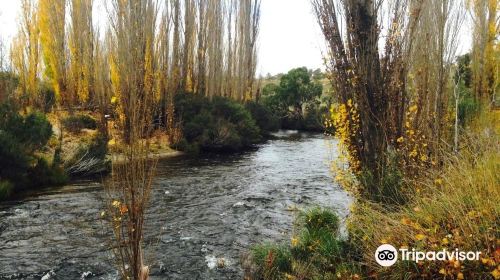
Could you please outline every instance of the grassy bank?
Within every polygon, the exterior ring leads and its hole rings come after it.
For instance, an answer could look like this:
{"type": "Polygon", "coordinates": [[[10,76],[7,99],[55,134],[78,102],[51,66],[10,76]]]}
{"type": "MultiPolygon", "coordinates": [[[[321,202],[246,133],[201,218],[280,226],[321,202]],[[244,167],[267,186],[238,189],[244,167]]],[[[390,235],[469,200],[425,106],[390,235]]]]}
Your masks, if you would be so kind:
{"type": "Polygon", "coordinates": [[[500,176],[498,172],[500,165],[500,145],[497,133],[490,126],[475,134],[472,134],[463,139],[461,152],[456,155],[449,155],[448,160],[442,169],[431,170],[424,176],[417,179],[418,188],[412,198],[410,203],[399,208],[387,208],[380,205],[361,201],[355,205],[348,224],[351,239],[359,248],[366,276],[375,275],[383,279],[499,279],[500,243],[500,203],[500,176]],[[481,261],[451,261],[447,262],[431,261],[417,263],[399,261],[387,270],[376,263],[373,254],[378,246],[387,242],[398,248],[406,247],[424,251],[436,251],[444,249],[452,251],[456,248],[463,251],[481,251],[481,261]]]}
{"type": "Polygon", "coordinates": [[[279,245],[257,245],[252,251],[253,269],[247,269],[249,279],[451,279],[500,279],[500,203],[500,171],[499,111],[485,114],[472,124],[468,134],[461,136],[459,153],[449,153],[441,167],[427,168],[417,178],[405,178],[402,184],[407,192],[408,203],[399,206],[373,202],[359,198],[354,203],[347,221],[348,238],[343,240],[338,237],[336,227],[320,226],[311,228],[307,221],[328,221],[335,226],[333,214],[315,209],[308,211],[299,218],[298,235],[291,237],[290,243],[279,245]],[[421,251],[437,251],[442,250],[481,251],[480,261],[424,261],[417,264],[413,261],[398,261],[391,267],[382,267],[375,261],[374,254],[378,246],[385,243],[391,244],[396,248],[414,248],[421,251]]]}

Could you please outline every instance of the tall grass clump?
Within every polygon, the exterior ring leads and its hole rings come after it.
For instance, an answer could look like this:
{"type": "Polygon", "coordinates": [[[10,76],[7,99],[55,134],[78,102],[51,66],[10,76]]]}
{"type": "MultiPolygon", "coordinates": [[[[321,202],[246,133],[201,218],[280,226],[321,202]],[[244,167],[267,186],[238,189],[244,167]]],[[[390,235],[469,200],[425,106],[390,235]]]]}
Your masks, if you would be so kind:
{"type": "Polygon", "coordinates": [[[357,266],[348,260],[353,259],[354,250],[348,241],[339,236],[340,219],[332,210],[317,207],[300,212],[296,220],[295,233],[291,238],[290,243],[276,244],[267,243],[255,246],[251,251],[251,267],[245,267],[248,279],[263,279],[267,280],[282,279],[358,279],[357,266]]]}

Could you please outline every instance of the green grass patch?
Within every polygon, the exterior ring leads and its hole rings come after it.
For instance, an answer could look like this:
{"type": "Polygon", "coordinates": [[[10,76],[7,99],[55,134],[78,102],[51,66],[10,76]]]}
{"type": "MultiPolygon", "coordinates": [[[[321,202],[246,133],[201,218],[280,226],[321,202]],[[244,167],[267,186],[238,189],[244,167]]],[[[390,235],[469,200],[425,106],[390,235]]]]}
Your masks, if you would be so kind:
{"type": "Polygon", "coordinates": [[[254,246],[251,251],[252,265],[250,269],[245,267],[247,279],[259,280],[290,279],[349,279],[357,277],[359,269],[358,265],[350,261],[354,259],[352,255],[355,250],[348,241],[339,236],[340,219],[332,210],[316,207],[299,213],[296,222],[296,235],[292,236],[290,243],[280,244],[274,244],[268,243],[254,246]]]}

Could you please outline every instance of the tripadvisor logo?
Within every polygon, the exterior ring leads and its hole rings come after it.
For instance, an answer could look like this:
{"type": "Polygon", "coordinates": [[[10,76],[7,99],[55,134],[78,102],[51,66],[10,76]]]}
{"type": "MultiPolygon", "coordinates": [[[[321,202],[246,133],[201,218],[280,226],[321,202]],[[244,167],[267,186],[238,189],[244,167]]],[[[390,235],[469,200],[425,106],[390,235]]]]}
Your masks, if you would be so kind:
{"type": "MultiPolygon", "coordinates": [[[[401,255],[401,260],[406,261],[414,261],[417,263],[421,261],[433,261],[437,260],[439,261],[454,260],[463,261],[467,260],[472,261],[478,261],[481,255],[481,251],[459,251],[459,248],[449,252],[446,248],[439,251],[427,251],[427,252],[415,250],[414,248],[410,250],[406,248],[399,248],[399,255],[401,255]]],[[[378,264],[385,267],[392,266],[398,259],[398,250],[390,244],[383,244],[378,247],[375,253],[375,259],[378,264]]]]}
{"type": "Polygon", "coordinates": [[[375,259],[379,265],[386,267],[391,266],[397,261],[398,252],[397,252],[396,248],[389,244],[383,244],[378,247],[375,253],[375,259]]]}

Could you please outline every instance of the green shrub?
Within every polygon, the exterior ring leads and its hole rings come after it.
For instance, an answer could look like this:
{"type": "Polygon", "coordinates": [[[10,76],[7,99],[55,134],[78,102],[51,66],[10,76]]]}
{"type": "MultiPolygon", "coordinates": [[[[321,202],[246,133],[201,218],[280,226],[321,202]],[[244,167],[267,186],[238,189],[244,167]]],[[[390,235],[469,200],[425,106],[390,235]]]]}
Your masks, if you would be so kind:
{"type": "Polygon", "coordinates": [[[52,134],[52,127],[44,114],[37,112],[33,112],[25,116],[21,116],[11,104],[2,104],[0,107],[0,129],[13,136],[16,142],[21,145],[22,150],[30,153],[46,145],[52,134]]]}
{"type": "Polygon", "coordinates": [[[261,276],[256,279],[262,279],[277,280],[284,279],[285,273],[290,273],[292,270],[292,257],[290,249],[288,246],[284,245],[262,244],[264,245],[257,245],[251,249],[252,253],[253,260],[258,269],[255,273],[261,276]]]}
{"type": "Polygon", "coordinates": [[[302,129],[308,131],[324,132],[325,130],[324,122],[328,113],[328,107],[324,106],[319,107],[321,106],[314,104],[316,105],[307,106],[307,111],[304,117],[302,125],[302,129]]]}
{"type": "Polygon", "coordinates": [[[252,101],[250,101],[245,104],[245,108],[249,111],[252,117],[255,121],[257,125],[263,133],[267,133],[275,131],[280,128],[280,122],[278,117],[273,114],[269,108],[259,103],[252,101]]]}
{"type": "Polygon", "coordinates": [[[43,158],[37,158],[37,164],[28,170],[28,177],[30,184],[30,188],[34,188],[38,186],[60,185],[65,183],[68,181],[68,177],[64,169],[59,166],[50,166],[47,161],[43,158]]]}
{"type": "Polygon", "coordinates": [[[174,144],[175,148],[188,152],[211,151],[236,151],[261,141],[260,129],[244,106],[230,99],[221,97],[216,97],[211,100],[205,97],[198,96],[193,94],[178,94],[175,99],[176,117],[181,121],[184,137],[179,142],[174,144]]]}
{"type": "Polygon", "coordinates": [[[30,166],[30,157],[24,153],[22,147],[15,137],[6,131],[0,129],[0,178],[5,179],[9,179],[14,182],[18,182],[20,184],[26,183],[26,179],[27,171],[30,166]]]}
{"type": "Polygon", "coordinates": [[[345,279],[358,274],[359,266],[353,261],[358,253],[348,240],[341,239],[338,235],[340,221],[338,217],[333,211],[317,207],[300,213],[296,222],[296,229],[297,235],[293,237],[290,245],[277,245],[269,244],[257,245],[251,249],[252,264],[245,268],[248,279],[345,279]]]}
{"type": "Polygon", "coordinates": [[[46,118],[42,113],[34,112],[24,116],[20,115],[12,104],[0,104],[0,176],[3,182],[7,181],[11,184],[9,187],[3,186],[2,196],[4,197],[12,193],[44,185],[62,183],[60,179],[64,174],[57,173],[58,171],[49,166],[45,160],[36,156],[35,152],[44,148],[52,134],[52,127],[46,118]]]}
{"type": "Polygon", "coordinates": [[[244,147],[257,143],[261,140],[260,130],[256,124],[249,111],[247,111],[243,105],[230,99],[221,97],[215,97],[212,102],[213,107],[212,112],[215,117],[220,123],[224,124],[229,128],[234,128],[236,133],[232,134],[234,136],[227,139],[231,142],[238,137],[240,138],[241,146],[236,148],[238,149],[244,147]]]}
{"type": "Polygon", "coordinates": [[[316,207],[311,209],[303,211],[299,214],[299,224],[309,231],[312,232],[320,230],[326,230],[332,233],[337,234],[339,229],[339,224],[340,222],[338,216],[332,211],[328,209],[324,209],[319,207],[316,207]]]}
{"type": "Polygon", "coordinates": [[[15,133],[17,139],[30,151],[38,150],[45,146],[52,135],[52,126],[47,119],[45,115],[39,112],[35,112],[26,116],[21,126],[16,129],[11,130],[15,133]]]}
{"type": "Polygon", "coordinates": [[[88,115],[80,114],[78,115],[73,115],[66,118],[62,121],[63,126],[69,131],[73,133],[77,133],[78,132],[82,129],[96,129],[97,127],[97,123],[95,119],[88,115]]]}
{"type": "Polygon", "coordinates": [[[47,142],[52,132],[50,124],[42,114],[36,113],[31,113],[25,117],[21,116],[11,104],[1,104],[0,109],[0,178],[13,182],[16,189],[29,187],[30,183],[28,175],[28,171],[33,167],[36,160],[33,155],[34,151],[44,146],[47,142]]]}

